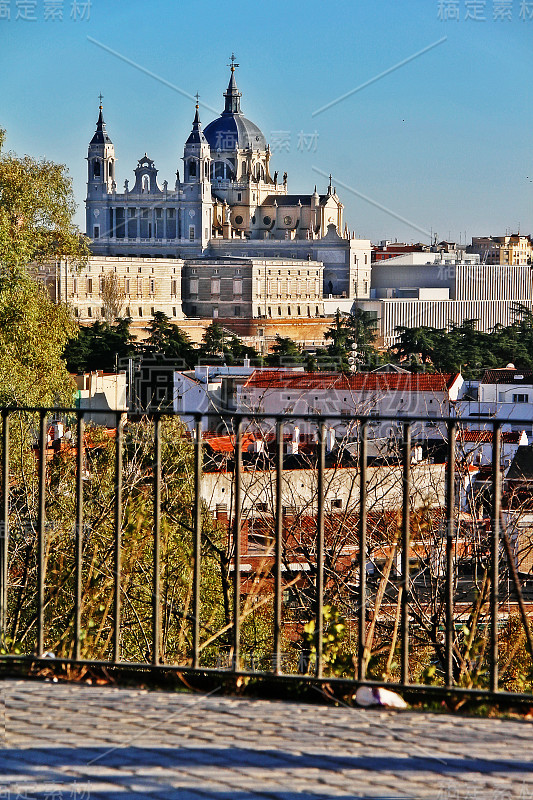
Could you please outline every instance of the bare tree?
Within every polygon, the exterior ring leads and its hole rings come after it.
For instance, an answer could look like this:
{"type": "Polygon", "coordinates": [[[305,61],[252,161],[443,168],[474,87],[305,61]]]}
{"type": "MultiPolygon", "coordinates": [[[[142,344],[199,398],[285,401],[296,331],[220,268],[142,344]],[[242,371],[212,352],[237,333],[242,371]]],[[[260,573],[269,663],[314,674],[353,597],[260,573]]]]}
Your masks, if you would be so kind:
{"type": "Polygon", "coordinates": [[[116,274],[112,272],[108,272],[103,276],[102,283],[101,296],[103,307],[103,313],[104,317],[108,322],[117,319],[121,314],[125,298],[125,292],[121,286],[116,274]]]}

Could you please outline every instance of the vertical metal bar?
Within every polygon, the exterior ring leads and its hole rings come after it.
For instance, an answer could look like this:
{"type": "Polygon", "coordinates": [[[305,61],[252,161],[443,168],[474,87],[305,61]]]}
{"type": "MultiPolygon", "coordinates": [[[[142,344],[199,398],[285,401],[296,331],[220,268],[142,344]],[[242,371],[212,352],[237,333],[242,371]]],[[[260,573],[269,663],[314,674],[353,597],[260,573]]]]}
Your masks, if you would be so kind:
{"type": "Polygon", "coordinates": [[[122,504],[123,445],[123,413],[117,413],[116,418],[115,476],[114,533],[114,617],[113,640],[113,659],[115,663],[121,661],[121,549],[122,504]]]}
{"type": "Polygon", "coordinates": [[[74,660],[80,660],[81,641],[80,637],[81,631],[82,577],[83,533],[83,476],[84,454],[84,421],[83,412],[79,410],[77,426],[77,460],[76,483],[76,512],[75,535],[75,566],[74,631],[74,660]]]}
{"type": "Polygon", "coordinates": [[[284,425],[283,421],[279,421],[277,425],[276,454],[276,499],[275,522],[275,590],[274,613],[274,669],[276,674],[280,674],[282,670],[281,657],[282,600],[282,563],[283,541],[283,509],[282,505],[283,483],[283,439],[284,425]]]}
{"type": "Polygon", "coordinates": [[[9,432],[9,413],[5,408],[2,412],[3,425],[2,434],[2,489],[0,547],[0,644],[7,635],[8,607],[8,586],[9,544],[9,432]]]}
{"type": "Polygon", "coordinates": [[[494,422],[493,427],[492,489],[493,493],[492,512],[491,568],[491,594],[490,598],[491,614],[490,661],[490,689],[494,692],[498,692],[498,662],[499,658],[498,645],[498,614],[499,592],[499,550],[500,528],[501,498],[501,426],[499,422],[494,422]]]}
{"type": "Polygon", "coordinates": [[[367,454],[368,450],[367,427],[366,421],[363,421],[361,427],[359,461],[359,500],[360,504],[359,513],[359,607],[358,646],[358,680],[364,680],[366,671],[364,657],[366,630],[366,562],[367,540],[367,454]]]}
{"type": "Polygon", "coordinates": [[[234,458],[234,501],[233,532],[234,562],[233,610],[234,616],[233,629],[234,671],[240,671],[240,616],[241,594],[241,544],[240,540],[241,530],[242,475],[242,422],[239,417],[236,421],[236,434],[234,458]]]}
{"type": "Polygon", "coordinates": [[[201,488],[202,474],[202,426],[201,417],[197,417],[195,425],[194,456],[194,531],[193,556],[194,561],[193,570],[193,667],[198,669],[200,658],[200,616],[201,612],[200,597],[201,568],[202,522],[201,488]]]}
{"type": "Polygon", "coordinates": [[[156,666],[159,662],[160,650],[161,619],[160,608],[160,521],[161,499],[161,416],[157,414],[154,421],[154,438],[153,489],[153,603],[152,621],[153,635],[152,663],[156,666]]]}
{"type": "Polygon", "coordinates": [[[453,671],[454,591],[454,541],[455,527],[454,522],[455,500],[455,462],[456,440],[456,422],[450,422],[448,428],[448,451],[446,481],[446,560],[445,617],[446,633],[445,631],[446,687],[451,688],[454,682],[453,671]]]}
{"type": "Polygon", "coordinates": [[[317,499],[318,503],[317,514],[316,572],[316,612],[315,633],[316,663],[315,667],[316,677],[321,678],[323,674],[323,612],[324,590],[324,554],[325,550],[324,513],[325,488],[324,483],[326,436],[326,424],[322,421],[319,426],[318,451],[318,462],[317,499]]]}
{"type": "Polygon", "coordinates": [[[402,473],[403,487],[402,510],[402,569],[401,584],[402,588],[401,607],[401,684],[407,684],[409,680],[409,611],[410,589],[410,501],[411,479],[410,471],[411,449],[411,429],[409,423],[404,423],[403,430],[403,464],[402,473]]]}
{"type": "Polygon", "coordinates": [[[38,498],[37,551],[37,631],[36,652],[37,656],[42,656],[44,649],[44,616],[45,594],[45,526],[46,474],[47,444],[47,414],[43,409],[40,413],[39,445],[38,498]]]}

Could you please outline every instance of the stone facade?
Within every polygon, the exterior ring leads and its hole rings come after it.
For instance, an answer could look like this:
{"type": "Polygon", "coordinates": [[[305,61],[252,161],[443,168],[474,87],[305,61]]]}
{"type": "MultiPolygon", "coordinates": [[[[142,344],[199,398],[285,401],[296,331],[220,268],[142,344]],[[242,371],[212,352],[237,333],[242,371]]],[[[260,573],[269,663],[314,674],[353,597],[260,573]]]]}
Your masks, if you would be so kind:
{"type": "Polygon", "coordinates": [[[169,318],[183,319],[181,296],[181,276],[183,261],[160,258],[142,258],[107,256],[91,256],[85,268],[79,271],[70,267],[68,260],[63,259],[55,265],[57,294],[57,300],[69,303],[80,322],[89,323],[105,317],[105,306],[102,292],[105,279],[114,281],[119,295],[117,313],[111,312],[110,317],[121,316],[129,316],[134,322],[148,320],[158,311],[164,312],[169,318]]]}
{"type": "Polygon", "coordinates": [[[321,262],[280,259],[204,258],[188,260],[183,268],[183,309],[187,317],[218,318],[252,318],[321,317],[324,313],[322,287],[323,269],[321,262]]]}

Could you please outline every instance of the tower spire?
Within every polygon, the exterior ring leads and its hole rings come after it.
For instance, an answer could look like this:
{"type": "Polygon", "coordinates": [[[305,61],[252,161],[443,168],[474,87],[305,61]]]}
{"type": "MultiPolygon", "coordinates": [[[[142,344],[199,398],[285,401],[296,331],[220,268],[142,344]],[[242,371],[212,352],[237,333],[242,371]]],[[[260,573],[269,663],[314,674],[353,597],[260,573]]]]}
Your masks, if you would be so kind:
{"type": "Polygon", "coordinates": [[[237,62],[233,52],[230,59],[231,63],[227,65],[230,66],[231,72],[230,78],[227,90],[224,94],[225,100],[225,108],[223,114],[241,114],[240,103],[241,94],[237,89],[235,77],[235,69],[240,66],[237,62]]]}
{"type": "Polygon", "coordinates": [[[96,130],[92,140],[91,139],[91,144],[111,144],[111,140],[106,130],[106,124],[103,115],[103,104],[102,106],[103,96],[100,92],[99,97],[99,114],[96,126],[96,130]]]}

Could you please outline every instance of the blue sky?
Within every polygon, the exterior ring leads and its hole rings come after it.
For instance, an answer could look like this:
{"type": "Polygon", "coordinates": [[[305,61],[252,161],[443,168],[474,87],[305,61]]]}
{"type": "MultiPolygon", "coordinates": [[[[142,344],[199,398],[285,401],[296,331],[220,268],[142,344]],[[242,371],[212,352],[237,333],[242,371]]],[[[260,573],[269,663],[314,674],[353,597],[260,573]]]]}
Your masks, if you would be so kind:
{"type": "MultiPolygon", "coordinates": [[[[329,0],[245,2],[146,0],[92,0],[88,18],[71,19],[73,0],[0,0],[0,68],[3,112],[0,125],[7,129],[9,149],[66,163],[73,178],[79,223],[83,228],[87,145],[95,128],[100,90],[104,96],[105,119],[117,153],[117,182],[121,188],[145,150],[155,160],[160,180],[173,181],[194,114],[194,103],[176,88],[191,96],[199,90],[202,104],[221,111],[231,51],[235,51],[240,66],[237,75],[244,113],[261,127],[268,140],[281,140],[283,147],[275,149],[271,168],[288,172],[290,191],[324,190],[329,172],[334,175],[350,229],[371,239],[429,240],[422,231],[437,231],[440,238],[504,233],[510,229],[533,233],[533,0],[329,0]],[[320,113],[312,113],[435,43],[435,47],[320,113]],[[174,89],[109,52],[92,39],[167,81],[174,89]],[[44,19],[53,8],[63,8],[63,20],[44,19]],[[446,6],[449,14],[457,7],[460,19],[439,19],[446,6]],[[37,20],[15,19],[17,13],[34,15],[37,20]],[[478,12],[485,20],[465,19],[478,12]]],[[[202,123],[207,124],[216,114],[202,106],[202,123]]],[[[85,3],[78,3],[78,18],[85,3]]]]}

